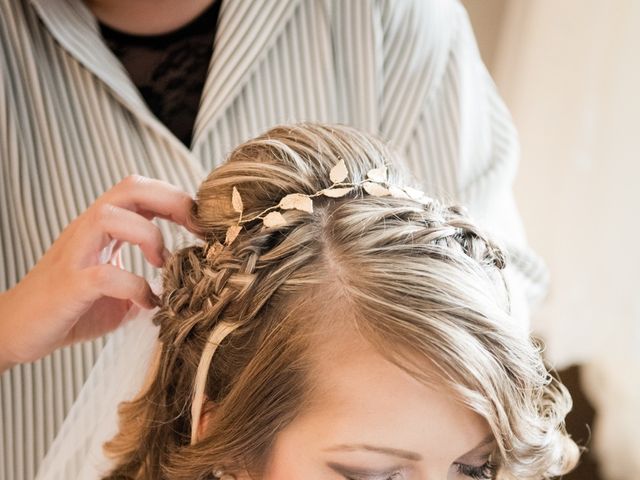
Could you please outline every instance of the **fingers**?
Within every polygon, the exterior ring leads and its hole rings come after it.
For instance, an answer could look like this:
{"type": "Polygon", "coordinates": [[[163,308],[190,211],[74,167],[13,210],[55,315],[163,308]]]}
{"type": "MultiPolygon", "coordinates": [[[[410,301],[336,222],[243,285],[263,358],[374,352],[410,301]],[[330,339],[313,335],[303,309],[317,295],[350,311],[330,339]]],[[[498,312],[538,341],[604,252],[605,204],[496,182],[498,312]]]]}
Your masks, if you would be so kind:
{"type": "Polygon", "coordinates": [[[189,217],[194,201],[190,195],[172,184],[159,180],[137,175],[130,175],[116,185],[101,197],[102,201],[143,214],[147,219],[149,214],[173,221],[195,233],[189,221],[189,217]]]}
{"type": "Polygon", "coordinates": [[[107,262],[120,248],[124,242],[139,245],[146,259],[155,267],[162,267],[169,252],[165,248],[160,230],[151,220],[155,217],[165,218],[186,227],[196,235],[200,235],[192,225],[191,217],[194,200],[185,192],[166,182],[137,175],[130,175],[106,192],[84,212],[67,227],[47,253],[49,260],[79,268],[107,262]],[[109,254],[109,259],[101,261],[100,253],[109,254]],[[109,252],[103,249],[112,242],[109,252]]]}
{"type": "Polygon", "coordinates": [[[104,249],[113,239],[118,240],[114,243],[118,246],[124,241],[140,247],[146,259],[154,266],[162,267],[164,263],[165,250],[164,241],[160,229],[154,224],[137,213],[105,202],[96,211],[96,222],[87,223],[88,228],[95,235],[99,236],[98,243],[94,248],[104,249]]]}
{"type": "Polygon", "coordinates": [[[148,283],[143,278],[124,270],[110,264],[104,264],[91,267],[84,269],[81,274],[82,280],[90,287],[83,290],[94,298],[98,298],[103,296],[116,298],[125,300],[129,300],[140,307],[150,309],[154,308],[160,304],[158,297],[152,291],[148,283]]]}
{"type": "Polygon", "coordinates": [[[168,219],[188,227],[194,201],[187,193],[168,183],[133,175],[126,178],[103,195],[65,228],[38,262],[14,289],[24,300],[15,301],[20,308],[8,307],[7,314],[17,326],[13,335],[17,340],[23,334],[21,352],[22,358],[38,358],[60,345],[67,338],[92,338],[114,328],[121,321],[124,308],[130,302],[141,308],[151,309],[159,305],[159,300],[145,279],[124,269],[119,251],[121,245],[125,242],[139,246],[145,257],[152,265],[160,267],[164,264],[165,245],[160,230],[151,220],[156,216],[168,219]],[[105,301],[105,297],[122,301],[105,301]],[[30,321],[33,328],[24,328],[30,321]]]}

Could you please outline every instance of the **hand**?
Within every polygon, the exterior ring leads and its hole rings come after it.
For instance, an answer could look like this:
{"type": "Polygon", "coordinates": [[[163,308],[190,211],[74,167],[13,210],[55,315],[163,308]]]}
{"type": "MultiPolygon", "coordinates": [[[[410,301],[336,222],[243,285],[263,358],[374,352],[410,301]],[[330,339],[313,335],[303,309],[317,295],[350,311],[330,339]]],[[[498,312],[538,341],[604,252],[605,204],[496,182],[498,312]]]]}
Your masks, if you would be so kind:
{"type": "Polygon", "coordinates": [[[68,225],[30,272],[12,289],[0,295],[0,372],[14,364],[37,360],[61,346],[98,337],[118,327],[132,304],[148,309],[155,308],[158,300],[145,279],[121,268],[120,248],[124,241],[139,246],[148,262],[157,267],[162,267],[168,254],[159,228],[150,221],[155,217],[171,220],[190,229],[187,220],[194,201],[189,195],[169,183],[132,174],[100,196],[89,208],[68,225]]]}

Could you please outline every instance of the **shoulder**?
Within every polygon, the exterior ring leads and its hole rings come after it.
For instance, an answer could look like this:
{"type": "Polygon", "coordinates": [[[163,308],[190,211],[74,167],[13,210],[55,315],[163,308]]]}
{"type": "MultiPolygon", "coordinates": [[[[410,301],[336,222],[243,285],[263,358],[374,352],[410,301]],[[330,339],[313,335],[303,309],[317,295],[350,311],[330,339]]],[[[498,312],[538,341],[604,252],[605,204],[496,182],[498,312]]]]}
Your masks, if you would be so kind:
{"type": "Polygon", "coordinates": [[[384,61],[391,76],[395,75],[391,70],[416,78],[423,78],[429,85],[425,91],[430,91],[442,76],[454,53],[459,47],[460,40],[468,26],[467,12],[458,0],[377,0],[381,32],[384,61]]]}
{"type": "Polygon", "coordinates": [[[414,41],[414,45],[422,50],[449,49],[458,31],[461,21],[466,15],[464,8],[457,0],[405,0],[401,1],[389,0],[378,0],[381,24],[385,38],[391,49],[395,47],[399,48],[403,46],[400,40],[409,38],[414,41]]]}
{"type": "Polygon", "coordinates": [[[374,0],[362,2],[338,0],[308,0],[303,3],[314,5],[316,10],[323,12],[332,25],[346,25],[363,21],[362,14],[369,21],[383,28],[383,34],[390,34],[400,28],[409,33],[424,35],[428,34],[431,38],[448,38],[453,29],[459,24],[461,18],[466,16],[466,11],[458,0],[374,0]]]}
{"type": "Polygon", "coordinates": [[[334,35],[339,32],[344,32],[336,37],[339,47],[351,48],[349,45],[341,45],[340,40],[363,38],[362,42],[374,40],[377,52],[389,66],[394,66],[393,57],[399,57],[403,59],[401,63],[409,62],[407,66],[419,70],[426,66],[436,66],[446,61],[468,23],[467,12],[458,0],[378,0],[364,1],[324,0],[306,0],[322,11],[334,35]]]}

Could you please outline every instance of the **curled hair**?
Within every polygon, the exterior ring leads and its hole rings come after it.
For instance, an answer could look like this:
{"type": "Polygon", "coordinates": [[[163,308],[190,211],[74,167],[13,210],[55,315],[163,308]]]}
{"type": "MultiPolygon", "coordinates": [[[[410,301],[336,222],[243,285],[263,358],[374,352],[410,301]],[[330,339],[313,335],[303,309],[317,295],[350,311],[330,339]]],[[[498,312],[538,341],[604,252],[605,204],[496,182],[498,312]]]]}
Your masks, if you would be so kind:
{"type": "Polygon", "coordinates": [[[562,475],[577,463],[578,448],[566,433],[563,420],[573,404],[567,390],[544,366],[538,346],[512,317],[503,271],[508,261],[505,251],[470,220],[462,207],[435,202],[423,204],[410,199],[368,196],[359,188],[340,198],[316,197],[313,213],[291,210],[284,212],[288,224],[263,230],[261,224],[246,224],[233,245],[214,258],[207,258],[207,244],[224,239],[227,228],[238,220],[230,201],[233,186],[241,190],[246,216],[253,216],[290,192],[310,194],[332,185],[328,173],[340,158],[345,161],[351,182],[362,181],[370,169],[386,165],[391,184],[410,185],[402,160],[379,139],[345,126],[314,124],[279,126],[237,147],[222,166],[216,168],[200,186],[190,222],[202,232],[207,242],[179,249],[165,267],[162,306],[153,320],[160,328],[161,351],[148,383],[137,398],[120,406],[121,429],[106,447],[116,464],[108,479],[212,479],[215,468],[242,469],[261,474],[276,436],[312,399],[309,352],[314,345],[312,332],[350,322],[386,358],[425,382],[446,382],[469,407],[485,418],[494,434],[499,449],[499,478],[539,479],[562,475]],[[207,433],[195,445],[190,445],[193,389],[197,367],[209,334],[223,321],[238,326],[218,347],[206,379],[206,397],[216,404],[207,433]],[[426,359],[436,366],[437,378],[430,378],[423,372],[426,359]],[[338,304],[351,315],[325,315],[338,304]]]}

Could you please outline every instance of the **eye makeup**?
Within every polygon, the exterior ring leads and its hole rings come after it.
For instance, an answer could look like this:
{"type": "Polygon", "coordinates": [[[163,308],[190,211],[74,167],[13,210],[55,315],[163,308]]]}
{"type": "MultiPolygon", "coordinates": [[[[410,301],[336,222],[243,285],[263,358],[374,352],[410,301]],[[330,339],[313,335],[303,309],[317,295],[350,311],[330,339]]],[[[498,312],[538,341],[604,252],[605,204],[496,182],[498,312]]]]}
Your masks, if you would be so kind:
{"type": "Polygon", "coordinates": [[[332,462],[327,465],[337,473],[343,476],[347,480],[402,480],[404,477],[403,472],[407,470],[402,467],[397,467],[384,471],[376,470],[378,471],[349,467],[332,462]]]}
{"type": "Polygon", "coordinates": [[[467,465],[459,463],[455,464],[458,472],[475,480],[494,480],[497,470],[497,465],[490,460],[489,460],[480,466],[475,466],[467,465]]]}
{"type": "MultiPolygon", "coordinates": [[[[457,473],[475,480],[494,480],[497,472],[497,464],[492,458],[495,452],[494,438],[492,434],[488,434],[479,444],[456,461],[452,465],[457,473]],[[479,466],[477,462],[484,462],[479,466]]],[[[329,462],[327,466],[347,480],[401,480],[409,478],[409,466],[394,466],[390,468],[376,470],[369,468],[350,467],[339,463],[329,462]]],[[[422,456],[419,453],[385,447],[362,444],[354,445],[340,445],[325,450],[330,451],[348,451],[363,450],[390,455],[414,462],[422,460],[422,456]]]]}
{"type": "MultiPolygon", "coordinates": [[[[386,471],[377,471],[350,467],[331,462],[327,464],[332,470],[341,475],[347,480],[401,480],[405,477],[403,473],[406,472],[406,468],[400,467],[395,467],[386,471]]],[[[494,480],[497,472],[497,464],[488,459],[483,465],[477,466],[468,465],[460,463],[455,464],[456,471],[461,474],[475,480],[494,480]]]]}

